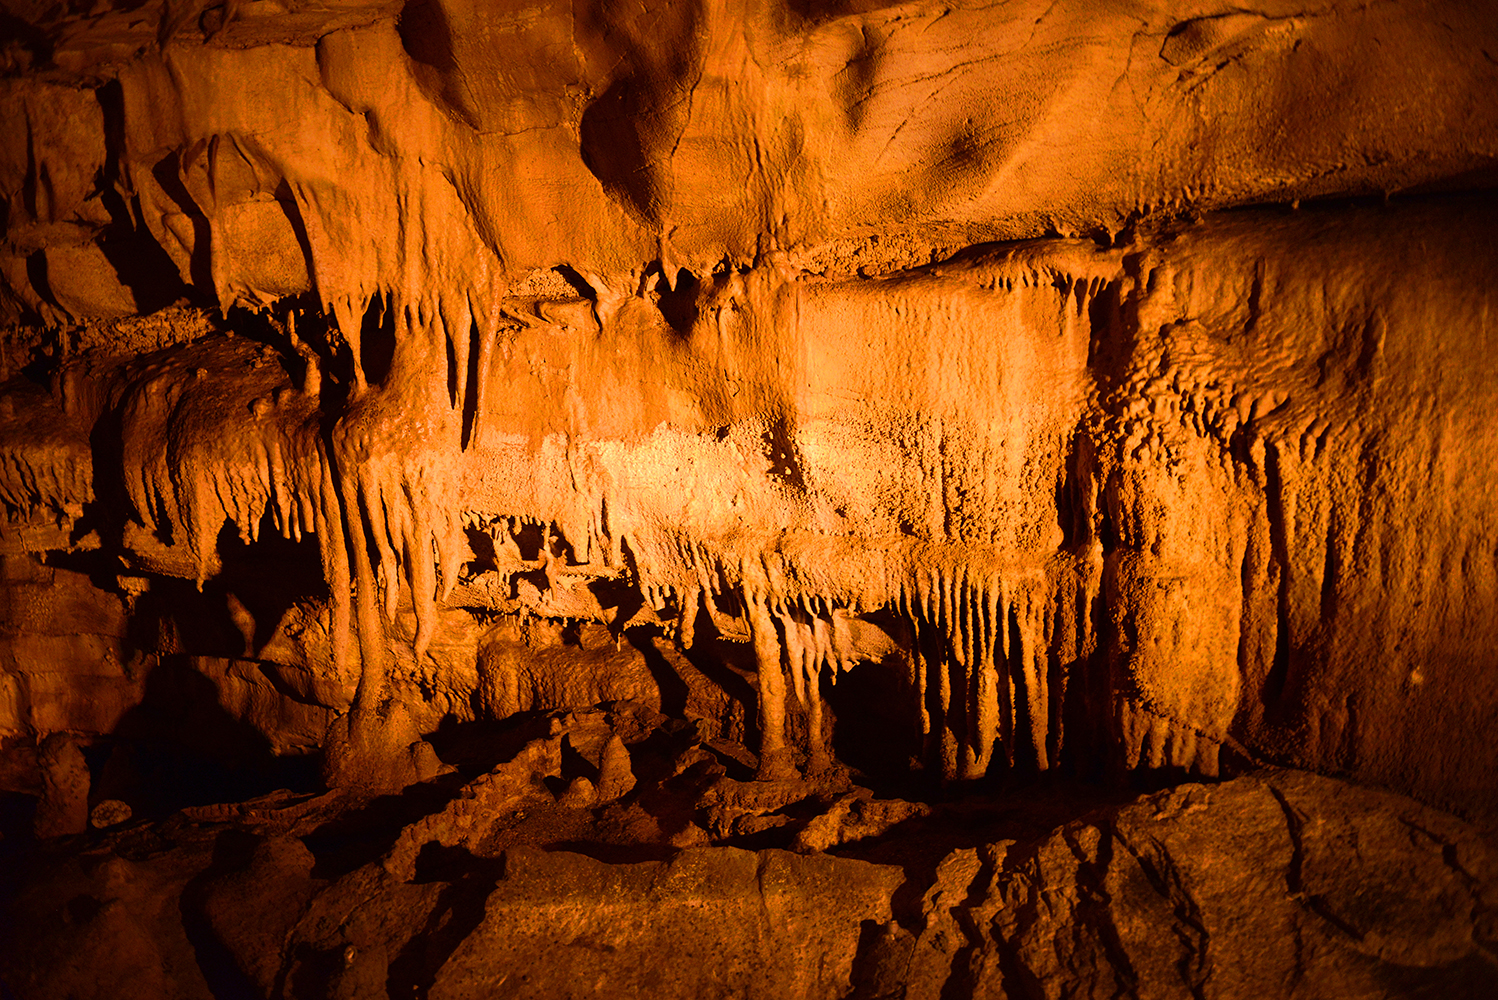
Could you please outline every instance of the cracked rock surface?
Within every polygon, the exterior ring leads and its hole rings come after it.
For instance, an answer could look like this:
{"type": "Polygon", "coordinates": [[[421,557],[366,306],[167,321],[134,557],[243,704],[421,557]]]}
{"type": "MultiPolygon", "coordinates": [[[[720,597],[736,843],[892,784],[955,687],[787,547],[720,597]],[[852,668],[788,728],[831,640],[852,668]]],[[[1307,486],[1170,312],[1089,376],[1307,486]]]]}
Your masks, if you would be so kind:
{"type": "MultiPolygon", "coordinates": [[[[1068,824],[1040,842],[991,844],[948,856],[939,868],[912,960],[951,970],[952,979],[975,996],[1306,997],[1376,997],[1420,994],[1477,995],[1493,975],[1494,854],[1488,841],[1444,815],[1386,794],[1303,773],[1270,772],[1215,785],[1185,785],[1139,800],[1113,813],[1068,824]]],[[[906,996],[947,995],[927,987],[906,996]]]]}
{"type": "MultiPolygon", "coordinates": [[[[1265,771],[1217,784],[1187,784],[1092,810],[1050,828],[1020,801],[971,800],[936,806],[874,800],[894,820],[824,854],[804,841],[825,815],[847,815],[846,797],[804,785],[781,796],[805,804],[778,827],[781,846],[732,846],[733,837],[670,845],[662,832],[709,799],[668,780],[613,806],[578,807],[544,780],[559,736],[537,738],[512,760],[461,787],[439,778],[383,803],[284,795],[56,842],[6,866],[8,947],[0,956],[0,975],[17,996],[32,997],[612,997],[1355,997],[1478,996],[1498,971],[1498,853],[1475,827],[1398,795],[1301,772],[1265,771]],[[578,847],[607,839],[611,827],[617,848],[578,847]],[[401,828],[411,810],[427,816],[401,828]]],[[[735,793],[719,779],[717,802],[735,793]]]]}

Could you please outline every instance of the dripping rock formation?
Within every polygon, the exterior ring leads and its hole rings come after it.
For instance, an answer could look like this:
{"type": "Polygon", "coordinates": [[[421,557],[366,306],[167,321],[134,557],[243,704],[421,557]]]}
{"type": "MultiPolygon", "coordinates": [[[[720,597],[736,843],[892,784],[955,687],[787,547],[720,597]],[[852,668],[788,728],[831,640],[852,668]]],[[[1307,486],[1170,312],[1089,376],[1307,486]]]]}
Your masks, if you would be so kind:
{"type": "Polygon", "coordinates": [[[0,998],[59,997],[1478,997],[1498,968],[1498,7],[1467,2],[639,0],[2,0],[0,41],[0,998]]]}

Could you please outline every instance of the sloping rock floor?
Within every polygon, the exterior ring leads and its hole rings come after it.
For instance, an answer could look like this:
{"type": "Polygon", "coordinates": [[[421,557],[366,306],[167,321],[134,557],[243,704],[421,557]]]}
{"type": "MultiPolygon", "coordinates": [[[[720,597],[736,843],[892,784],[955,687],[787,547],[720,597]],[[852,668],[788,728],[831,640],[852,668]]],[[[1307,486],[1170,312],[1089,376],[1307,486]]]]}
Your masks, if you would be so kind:
{"type": "Polygon", "coordinates": [[[793,782],[754,782],[747,752],[638,707],[616,705],[433,737],[440,774],[395,796],[279,791],[260,798],[114,822],[106,809],[88,833],[0,845],[0,996],[22,1000],[113,998],[712,998],[1455,997],[1485,997],[1498,975],[1498,858],[1485,831],[1398,795],[1307,773],[1264,769],[1215,784],[1185,784],[1143,795],[1050,783],[915,802],[860,787],[844,769],[793,782]]]}

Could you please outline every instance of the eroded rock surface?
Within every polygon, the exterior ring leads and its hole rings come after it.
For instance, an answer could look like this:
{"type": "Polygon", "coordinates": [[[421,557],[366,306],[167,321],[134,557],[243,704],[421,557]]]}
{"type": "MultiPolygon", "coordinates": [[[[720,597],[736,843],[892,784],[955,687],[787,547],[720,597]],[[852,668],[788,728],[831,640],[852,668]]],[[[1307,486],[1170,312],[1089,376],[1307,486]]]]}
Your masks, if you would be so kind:
{"type": "MultiPolygon", "coordinates": [[[[331,797],[273,797],[235,810],[199,811],[52,846],[10,864],[5,919],[13,946],[0,954],[0,981],[26,998],[134,996],[406,997],[1117,997],[1356,997],[1479,996],[1497,971],[1498,854],[1476,828],[1403,797],[1305,773],[1268,771],[1218,784],[1187,784],[1088,813],[1048,830],[1019,800],[926,805],[866,798],[866,810],[902,811],[905,820],[830,854],[708,844],[672,849],[659,826],[631,849],[659,857],[588,856],[568,846],[607,833],[619,806],[578,809],[540,783],[546,737],[408,827],[398,827],[401,810],[428,809],[453,792],[422,785],[393,809],[331,797]]],[[[778,830],[801,849],[824,815],[847,815],[846,806],[825,795],[778,830]]],[[[667,781],[626,802],[647,817],[673,795],[684,809],[704,800],[667,781]]]]}
{"type": "MultiPolygon", "coordinates": [[[[1004,842],[956,853],[944,861],[927,903],[928,922],[915,946],[916,963],[938,968],[950,958],[953,975],[975,996],[1064,997],[1142,996],[1380,997],[1430,993],[1479,996],[1494,973],[1492,849],[1488,841],[1441,814],[1388,795],[1309,775],[1280,772],[1211,785],[1183,785],[1125,807],[1109,817],[1071,823],[1038,844],[1004,842]]],[[[927,987],[906,996],[945,996],[927,987]]]]}
{"type": "MultiPolygon", "coordinates": [[[[1493,811],[1494,746],[1480,737],[1498,714],[1492,509],[1484,471],[1493,463],[1490,281],[1498,256],[1492,199],[1468,196],[1392,206],[1231,214],[1110,249],[1066,240],[975,250],[945,263],[872,279],[828,280],[771,263],[704,282],[691,327],[673,331],[654,297],[628,298],[599,326],[589,311],[514,328],[486,374],[505,394],[472,412],[489,427],[481,442],[424,433],[379,459],[363,444],[337,458],[345,432],[381,449],[432,413],[464,423],[458,403],[410,409],[397,396],[430,376],[414,369],[380,390],[353,385],[329,439],[325,401],[297,387],[296,362],[229,330],[125,362],[96,349],[59,369],[55,385],[102,450],[111,433],[129,446],[93,467],[121,504],[91,499],[94,521],[69,519],[63,494],[31,501],[67,526],[41,560],[95,567],[102,629],[118,633],[121,602],[138,624],[129,643],[101,637],[100,648],[137,678],[185,662],[214,681],[223,710],[263,732],[279,752],[316,749],[330,718],[346,735],[331,780],[398,784],[418,777],[405,750],[441,723],[620,698],[648,702],[738,738],[755,729],[764,777],[786,778],[794,753],[818,770],[838,732],[835,683],[861,669],[891,709],[886,743],[952,779],[1055,764],[1070,753],[1099,765],[1216,774],[1222,751],[1347,771],[1475,814],[1493,811]]],[[[22,662],[11,685],[21,698],[50,671],[22,662]]],[[[45,481],[17,454],[15,494],[45,481]]],[[[397,354],[426,335],[411,325],[396,339],[397,354]]],[[[47,725],[105,726],[81,713],[47,725]]]]}
{"type": "Polygon", "coordinates": [[[3,987],[22,996],[1079,996],[1460,995],[1492,975],[1489,861],[1478,830],[1498,823],[1498,423],[1498,6],[1466,2],[681,0],[287,0],[118,0],[60,5],[7,0],[0,21],[0,852],[11,866],[3,987]]]}

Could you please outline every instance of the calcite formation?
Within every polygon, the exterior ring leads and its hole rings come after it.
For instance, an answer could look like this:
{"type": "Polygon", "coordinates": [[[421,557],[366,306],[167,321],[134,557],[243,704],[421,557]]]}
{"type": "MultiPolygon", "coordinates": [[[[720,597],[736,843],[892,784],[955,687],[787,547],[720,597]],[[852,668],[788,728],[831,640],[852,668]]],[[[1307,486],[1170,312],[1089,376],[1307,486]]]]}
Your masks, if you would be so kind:
{"type": "MultiPolygon", "coordinates": [[[[414,887],[424,849],[495,857],[493,816],[552,801],[602,817],[658,799],[697,817],[653,827],[656,844],[708,854],[619,877],[624,895],[684,879],[724,879],[727,904],[665,894],[681,910],[755,908],[775,859],[712,855],[711,842],[824,850],[928,815],[919,802],[875,807],[861,785],[922,773],[934,788],[1011,787],[1044,774],[1168,783],[1281,764],[1379,785],[1486,824],[1498,815],[1498,509],[1489,484],[1497,464],[1498,10],[1474,3],[963,2],[350,0],[109,3],[66,9],[16,1],[3,14],[0,422],[0,719],[11,792],[36,800],[35,833],[80,835],[102,801],[105,828],[162,820],[183,769],[146,745],[211,746],[245,795],[309,762],[331,796],[444,790],[450,802],[401,821],[407,853],[379,877],[414,887]],[[552,720],[569,740],[455,778],[450,733],[602,705],[609,725],[552,720]],[[653,773],[641,748],[683,738],[696,750],[653,773]],[[737,775],[729,791],[670,785],[698,767],[737,775]]],[[[1092,886],[1036,924],[1000,853],[969,857],[952,918],[972,940],[932,981],[1035,996],[1107,964],[1139,996],[1167,965],[1204,990],[1206,954],[1125,959],[1084,901],[1114,874],[1093,832],[1038,850],[1025,879],[1092,886]]],[[[856,936],[822,942],[833,969],[734,972],[706,992],[844,996],[879,950],[856,936]]],[[[263,969],[244,953],[237,968],[265,995],[314,995],[335,973],[263,969]]],[[[528,887],[468,926],[467,954],[507,937],[528,887]]],[[[839,919],[888,923],[897,885],[877,876],[839,919]]],[[[488,967],[457,968],[422,982],[434,997],[500,988],[488,967]]],[[[788,911],[823,928],[816,865],[788,911]]],[[[595,974],[625,993],[654,987],[603,959],[595,974]]],[[[770,926],[731,947],[774,950],[786,927],[770,926]]],[[[613,885],[604,860],[555,877],[613,885]]],[[[1157,886],[1200,875],[1141,859],[1157,886]]],[[[1221,821],[1260,829],[1266,798],[1221,821]]],[[[924,962],[907,920],[888,947],[924,962]]],[[[264,846],[294,870],[308,847],[264,846]]],[[[1289,979],[1337,975],[1304,958],[1289,979]]],[[[1305,936],[1289,915],[1262,934],[1305,936]]],[[[1401,943],[1367,953],[1400,964],[1401,943]]]]}

